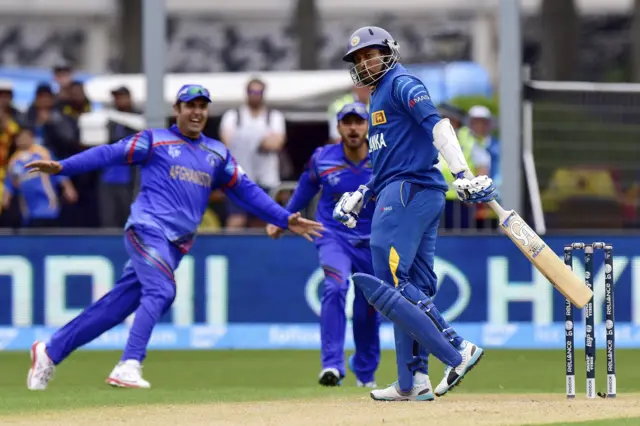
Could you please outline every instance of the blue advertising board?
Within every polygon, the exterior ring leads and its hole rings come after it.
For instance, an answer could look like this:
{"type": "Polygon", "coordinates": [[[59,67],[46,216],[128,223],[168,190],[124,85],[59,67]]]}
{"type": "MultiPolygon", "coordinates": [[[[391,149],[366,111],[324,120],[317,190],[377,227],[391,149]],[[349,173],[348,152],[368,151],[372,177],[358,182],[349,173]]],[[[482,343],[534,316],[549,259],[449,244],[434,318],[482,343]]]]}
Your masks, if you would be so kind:
{"type": "MultiPolygon", "coordinates": [[[[318,319],[323,276],[318,264],[315,247],[301,238],[287,237],[274,241],[262,236],[215,235],[200,236],[176,272],[177,296],[172,309],[163,317],[152,338],[151,347],[169,349],[214,348],[224,349],[319,348],[318,319]]],[[[564,300],[506,236],[442,236],[438,241],[436,264],[439,290],[434,302],[464,337],[488,347],[523,348],[562,348],[564,343],[564,300]]],[[[116,282],[127,259],[120,236],[4,236],[0,248],[0,350],[24,350],[36,339],[43,339],[76,315],[81,309],[107,292],[116,282]]],[[[616,341],[618,347],[640,347],[640,247],[632,237],[610,236],[580,236],[584,242],[605,241],[614,245],[614,266],[616,341]]],[[[596,336],[603,336],[604,275],[602,253],[596,253],[594,271],[596,336]]],[[[118,350],[124,346],[131,318],[87,347],[118,350]]],[[[544,238],[556,253],[562,254],[563,244],[577,240],[574,236],[544,238]]],[[[384,323],[381,333],[383,348],[393,348],[393,334],[389,323],[384,323]]],[[[583,253],[575,253],[574,264],[575,273],[584,276],[583,253]]],[[[350,302],[354,295],[351,288],[347,298],[347,316],[351,315],[350,302]]],[[[576,326],[576,339],[583,339],[584,327],[576,326]]],[[[583,317],[577,311],[575,322],[583,317]]],[[[350,339],[346,347],[354,346],[350,339]]]]}

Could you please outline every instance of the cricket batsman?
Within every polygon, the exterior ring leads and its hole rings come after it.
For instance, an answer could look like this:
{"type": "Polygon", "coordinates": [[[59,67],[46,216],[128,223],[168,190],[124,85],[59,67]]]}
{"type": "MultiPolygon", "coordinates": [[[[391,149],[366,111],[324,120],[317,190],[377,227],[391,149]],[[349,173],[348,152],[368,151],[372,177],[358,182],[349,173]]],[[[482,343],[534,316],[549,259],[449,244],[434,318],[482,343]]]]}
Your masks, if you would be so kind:
{"type": "MultiPolygon", "coordinates": [[[[352,103],[344,106],[337,114],[337,129],[341,138],[340,143],[318,148],[311,157],[286,208],[289,212],[296,212],[306,207],[320,190],[321,194],[315,218],[326,228],[321,237],[315,239],[320,262],[325,274],[320,316],[322,369],[319,376],[319,384],[326,386],[339,386],[345,376],[344,348],[346,328],[345,304],[351,272],[373,273],[369,243],[373,205],[361,210],[357,226],[348,229],[331,217],[336,202],[344,192],[353,191],[368,182],[372,175],[366,137],[368,116],[367,106],[361,103],[352,103]]],[[[380,316],[367,300],[359,289],[355,288],[352,324],[356,354],[349,358],[349,367],[356,375],[356,386],[361,387],[376,388],[374,374],[380,362],[380,347],[379,336],[380,316]]],[[[267,225],[267,233],[276,239],[283,231],[274,225],[267,225]]]]}
{"type": "Polygon", "coordinates": [[[448,119],[441,119],[423,83],[399,64],[399,45],[385,29],[370,26],[359,29],[352,34],[344,60],[353,64],[350,72],[356,86],[371,87],[369,134],[369,151],[373,166],[373,177],[367,184],[343,195],[335,207],[334,217],[350,228],[356,226],[362,210],[374,196],[375,206],[370,239],[375,277],[357,272],[352,278],[373,306],[394,323],[398,381],[385,389],[372,390],[371,396],[374,400],[397,401],[428,401],[444,395],[459,383],[483,356],[483,349],[463,339],[444,319],[432,302],[436,291],[437,279],[434,269],[434,255],[439,221],[443,211],[447,186],[443,176],[436,166],[440,152],[456,178],[453,184],[461,200],[470,203],[485,203],[498,197],[495,186],[488,176],[472,177],[454,131],[448,119]],[[433,391],[428,374],[428,354],[432,354],[447,366],[442,380],[433,391]]]}
{"type": "Polygon", "coordinates": [[[111,386],[129,388],[149,388],[151,384],[142,377],[142,365],[154,326],[173,303],[177,291],[174,273],[184,255],[189,252],[213,189],[220,188],[247,211],[266,221],[287,229],[312,241],[312,237],[319,236],[322,226],[318,223],[301,218],[299,213],[291,214],[276,203],[260,188],[247,178],[223,144],[202,134],[208,115],[207,111],[211,100],[209,90],[199,85],[185,85],[178,91],[174,106],[177,123],[167,129],[147,129],[113,144],[95,147],[61,161],[34,161],[25,166],[33,172],[70,176],[114,165],[140,165],[141,187],[125,227],[124,243],[129,259],[120,278],[113,289],[56,332],[47,343],[35,342],[31,349],[31,367],[28,374],[27,387],[31,390],[45,390],[53,375],[55,368],[76,349],[90,342],[134,313],[135,318],[121,359],[105,381],[111,386]]]}

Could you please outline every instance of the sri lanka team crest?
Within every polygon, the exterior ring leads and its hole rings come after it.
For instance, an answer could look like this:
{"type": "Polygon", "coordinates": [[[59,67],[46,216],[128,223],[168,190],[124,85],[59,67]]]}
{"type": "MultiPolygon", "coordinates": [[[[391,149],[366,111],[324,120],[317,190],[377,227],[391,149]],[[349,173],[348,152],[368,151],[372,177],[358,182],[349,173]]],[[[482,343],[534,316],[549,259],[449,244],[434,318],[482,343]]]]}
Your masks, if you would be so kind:
{"type": "Polygon", "coordinates": [[[384,124],[387,122],[384,110],[380,110],[372,113],[372,125],[374,126],[384,124]]]}
{"type": "Polygon", "coordinates": [[[360,37],[358,36],[354,36],[351,40],[351,46],[354,47],[359,44],[360,40],[360,37]]]}

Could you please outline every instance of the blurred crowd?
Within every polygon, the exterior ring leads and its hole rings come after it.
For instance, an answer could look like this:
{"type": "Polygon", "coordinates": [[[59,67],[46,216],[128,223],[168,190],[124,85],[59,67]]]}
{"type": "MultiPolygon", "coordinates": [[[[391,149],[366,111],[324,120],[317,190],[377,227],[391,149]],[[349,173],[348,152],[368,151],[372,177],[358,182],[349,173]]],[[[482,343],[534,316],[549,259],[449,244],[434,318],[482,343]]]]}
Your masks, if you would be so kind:
{"type": "MultiPolygon", "coordinates": [[[[137,169],[126,166],[118,166],[69,178],[50,177],[26,172],[24,165],[35,159],[63,159],[89,148],[82,143],[78,121],[79,115],[91,111],[91,102],[87,97],[82,83],[74,79],[73,68],[62,62],[53,68],[54,84],[40,84],[35,91],[33,102],[26,112],[21,112],[12,106],[13,89],[10,83],[0,81],[0,180],[0,227],[34,227],[123,228],[136,192],[137,169]]],[[[291,187],[282,186],[282,176],[290,177],[292,167],[286,151],[287,129],[283,113],[266,103],[267,85],[257,78],[247,82],[245,103],[222,114],[216,134],[227,146],[250,178],[284,205],[291,192],[291,187]]],[[[499,185],[499,143],[495,136],[494,118],[488,108],[478,105],[466,111],[447,104],[439,105],[442,116],[450,118],[474,173],[490,175],[499,185]]],[[[264,223],[257,218],[249,216],[219,191],[214,191],[211,196],[210,205],[202,224],[202,229],[225,229],[232,230],[263,227],[264,223]]],[[[492,222],[491,211],[480,211],[459,203],[454,192],[450,190],[447,194],[447,208],[443,223],[444,228],[477,228],[479,223],[492,222]]],[[[336,112],[346,104],[356,101],[368,104],[368,89],[355,89],[336,99],[328,109],[328,143],[338,143],[336,112]]],[[[142,113],[135,110],[128,87],[117,87],[112,92],[112,107],[121,112],[142,113]]],[[[113,143],[138,131],[111,121],[108,126],[109,142],[113,143]]],[[[444,161],[440,161],[440,166],[449,183],[453,181],[444,161]]]]}
{"type": "MultiPolygon", "coordinates": [[[[69,64],[60,63],[53,67],[54,82],[39,84],[35,90],[32,104],[24,113],[13,107],[13,88],[10,82],[0,82],[0,177],[3,183],[0,187],[1,212],[0,227],[119,227],[124,225],[133,196],[134,176],[129,168],[121,167],[80,175],[68,179],[29,173],[24,168],[25,164],[36,159],[63,159],[87,149],[82,143],[78,121],[81,115],[91,111],[91,103],[85,93],[83,83],[74,79],[74,71],[69,64]]],[[[130,94],[126,88],[118,88],[112,92],[115,107],[120,110],[133,112],[130,94]]],[[[110,138],[113,142],[135,131],[115,124],[109,127],[110,138]]]]}

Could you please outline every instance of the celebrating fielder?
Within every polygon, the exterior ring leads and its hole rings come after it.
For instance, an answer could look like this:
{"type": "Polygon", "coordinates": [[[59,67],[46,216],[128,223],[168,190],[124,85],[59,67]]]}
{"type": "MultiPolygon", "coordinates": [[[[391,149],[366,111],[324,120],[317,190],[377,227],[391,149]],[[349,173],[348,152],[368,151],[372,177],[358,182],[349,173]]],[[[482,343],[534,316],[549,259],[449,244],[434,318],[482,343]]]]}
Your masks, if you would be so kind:
{"type": "MultiPolygon", "coordinates": [[[[318,221],[325,226],[324,236],[314,239],[318,249],[320,263],[325,275],[320,317],[322,370],[319,377],[319,384],[327,386],[335,386],[340,384],[345,375],[344,348],[346,322],[345,303],[351,272],[373,273],[369,243],[373,205],[360,211],[360,219],[356,226],[348,229],[331,217],[335,203],[345,191],[353,191],[371,178],[371,166],[366,138],[368,113],[365,104],[353,103],[343,107],[337,114],[338,128],[341,139],[339,144],[318,148],[311,158],[286,209],[291,212],[296,212],[306,207],[322,187],[322,191],[316,215],[318,221]]],[[[353,309],[353,330],[356,353],[349,360],[349,366],[356,376],[358,387],[376,388],[374,375],[380,359],[379,330],[380,316],[369,304],[360,290],[356,288],[353,309]]],[[[267,231],[270,236],[277,238],[283,230],[269,224],[267,231]]]]}
{"type": "Polygon", "coordinates": [[[61,161],[34,161],[25,166],[32,171],[70,176],[113,165],[140,165],[141,189],[131,208],[131,213],[125,227],[124,241],[129,260],[114,288],[55,333],[48,342],[34,342],[31,351],[31,363],[26,386],[31,390],[45,390],[56,367],[74,351],[120,323],[135,312],[135,318],[121,359],[106,380],[110,386],[129,388],[149,388],[151,384],[142,377],[142,364],[153,329],[160,318],[172,305],[177,292],[174,273],[183,257],[192,247],[212,190],[220,188],[247,211],[309,239],[320,235],[321,225],[285,211],[259,187],[247,178],[223,144],[202,134],[208,117],[207,109],[211,101],[209,91],[200,85],[184,85],[178,93],[174,105],[177,123],[167,129],[147,129],[113,144],[95,147],[61,161]]]}
{"type": "Polygon", "coordinates": [[[352,280],[377,310],[393,321],[398,373],[398,381],[385,389],[372,390],[371,397],[376,400],[399,401],[411,400],[427,401],[446,394],[480,361],[484,350],[459,336],[441,315],[433,303],[437,282],[434,266],[435,245],[439,221],[443,211],[447,186],[443,176],[436,166],[440,152],[456,178],[453,184],[463,202],[480,203],[494,200],[497,195],[493,182],[486,176],[472,177],[454,131],[448,119],[441,119],[423,83],[399,64],[399,45],[386,30],[376,27],[363,27],[352,34],[344,60],[353,64],[351,75],[356,86],[367,86],[371,88],[369,135],[369,151],[373,166],[373,178],[354,192],[346,192],[335,207],[334,217],[349,227],[356,226],[359,215],[372,197],[376,196],[370,241],[375,275],[356,273],[352,280]],[[447,365],[444,376],[434,392],[429,379],[427,359],[430,353],[447,365]]]}

